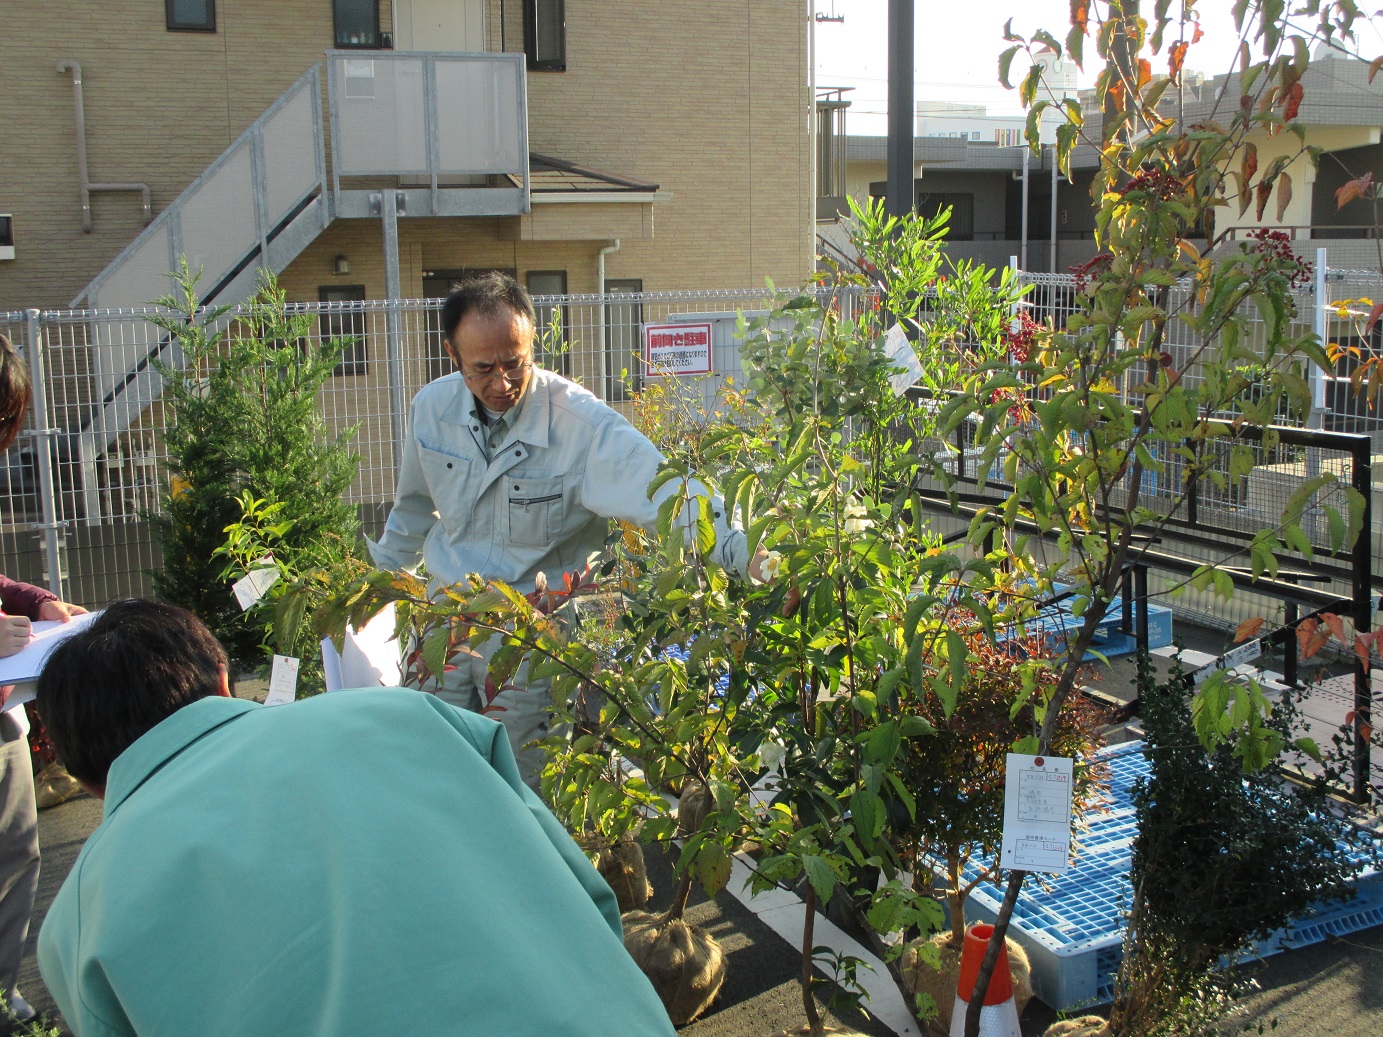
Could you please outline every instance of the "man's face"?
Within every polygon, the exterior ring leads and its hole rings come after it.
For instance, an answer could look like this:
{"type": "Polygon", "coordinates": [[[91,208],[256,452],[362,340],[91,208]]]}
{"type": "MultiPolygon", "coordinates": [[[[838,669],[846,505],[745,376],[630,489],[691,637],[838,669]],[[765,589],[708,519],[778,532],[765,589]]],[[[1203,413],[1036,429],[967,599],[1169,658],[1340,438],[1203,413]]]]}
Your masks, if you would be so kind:
{"type": "Polygon", "coordinates": [[[445,343],[447,351],[461,372],[473,394],[492,412],[502,413],[514,406],[528,389],[532,373],[534,326],[527,318],[509,309],[503,309],[493,314],[469,312],[457,325],[450,340],[445,343]]]}

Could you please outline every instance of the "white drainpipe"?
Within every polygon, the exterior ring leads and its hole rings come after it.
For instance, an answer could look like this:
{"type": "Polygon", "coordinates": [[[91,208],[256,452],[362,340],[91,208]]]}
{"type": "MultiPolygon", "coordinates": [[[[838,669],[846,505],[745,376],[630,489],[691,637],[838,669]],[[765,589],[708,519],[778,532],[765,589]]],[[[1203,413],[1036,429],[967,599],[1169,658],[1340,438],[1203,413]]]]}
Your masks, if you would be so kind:
{"type": "MultiPolygon", "coordinates": [[[[606,305],[603,301],[597,305],[597,320],[600,394],[602,398],[610,396],[607,380],[608,372],[606,333],[606,305]]],[[[619,239],[613,239],[611,244],[601,248],[597,253],[597,291],[603,297],[606,293],[605,287],[606,277],[605,256],[619,250],[621,244],[619,239]]]]}

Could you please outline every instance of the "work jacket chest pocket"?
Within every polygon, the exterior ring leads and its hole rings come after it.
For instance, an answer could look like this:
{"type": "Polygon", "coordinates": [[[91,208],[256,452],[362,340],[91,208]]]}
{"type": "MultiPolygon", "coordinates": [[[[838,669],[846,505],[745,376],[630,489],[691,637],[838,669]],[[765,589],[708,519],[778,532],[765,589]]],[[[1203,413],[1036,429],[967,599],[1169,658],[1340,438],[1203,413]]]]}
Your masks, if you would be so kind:
{"type": "Polygon", "coordinates": [[[529,478],[515,478],[511,476],[506,483],[508,502],[509,540],[516,546],[548,548],[562,533],[565,502],[562,478],[533,479],[529,478]]]}
{"type": "Polygon", "coordinates": [[[427,490],[443,525],[450,534],[468,523],[475,505],[478,488],[474,483],[478,473],[473,470],[477,467],[467,457],[445,450],[437,449],[420,442],[418,452],[427,490]]]}

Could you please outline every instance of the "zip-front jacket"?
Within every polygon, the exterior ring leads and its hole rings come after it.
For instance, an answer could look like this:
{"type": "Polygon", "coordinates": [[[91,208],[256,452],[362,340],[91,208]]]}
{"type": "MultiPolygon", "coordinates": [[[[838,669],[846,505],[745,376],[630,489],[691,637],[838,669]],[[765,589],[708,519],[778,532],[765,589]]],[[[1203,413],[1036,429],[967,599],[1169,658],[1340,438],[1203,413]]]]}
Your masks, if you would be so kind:
{"type": "MultiPolygon", "coordinates": [[[[412,402],[395,501],[382,537],[370,546],[376,565],[396,572],[424,563],[433,587],[454,583],[473,572],[529,592],[539,571],[555,579],[563,572],[579,571],[596,560],[604,546],[609,518],[621,519],[647,529],[654,528],[660,502],[680,490],[675,480],[661,486],[651,500],[647,489],[663,459],[657,448],[625,419],[586,390],[559,375],[535,368],[517,420],[486,462],[486,429],[475,416],[475,399],[458,373],[425,385],[412,402]]],[[[719,498],[711,498],[717,541],[712,560],[740,579],[747,572],[748,553],[745,533],[732,527],[719,498]]],[[[704,488],[693,482],[689,493],[705,495],[704,488]]]]}

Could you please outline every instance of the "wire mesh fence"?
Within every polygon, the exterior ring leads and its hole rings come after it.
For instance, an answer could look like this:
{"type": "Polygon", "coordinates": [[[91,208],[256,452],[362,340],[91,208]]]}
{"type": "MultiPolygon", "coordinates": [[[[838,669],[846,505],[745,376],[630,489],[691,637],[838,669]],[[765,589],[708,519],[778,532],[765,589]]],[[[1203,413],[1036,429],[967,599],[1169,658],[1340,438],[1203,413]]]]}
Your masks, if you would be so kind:
{"type": "MultiPolygon", "coordinates": [[[[148,594],[161,557],[150,524],[168,484],[161,365],[180,368],[184,360],[175,340],[147,319],[159,310],[150,309],[0,313],[0,328],[22,352],[37,384],[33,416],[0,465],[0,573],[51,588],[73,602],[96,606],[119,596],[148,594]]],[[[335,372],[318,396],[322,415],[331,434],[349,433],[360,466],[347,498],[358,506],[367,533],[378,533],[393,497],[397,446],[402,442],[409,401],[422,385],[452,371],[441,331],[441,299],[290,304],[290,312],[308,315],[312,345],[340,337],[348,342],[335,372]]],[[[681,397],[710,412],[727,381],[741,377],[738,320],[769,312],[776,297],[768,289],[535,296],[540,325],[554,330],[539,341],[539,363],[572,378],[616,408],[627,409],[635,393],[662,377],[641,359],[646,327],[709,325],[710,371],[678,377],[681,397]]],[[[824,290],[847,317],[869,293],[824,290]]],[[[231,310],[213,326],[233,331],[244,310],[231,310]]]]}
{"type": "MultiPolygon", "coordinates": [[[[147,319],[155,310],[0,313],[0,330],[20,347],[40,388],[31,422],[0,464],[0,573],[51,587],[70,600],[97,605],[117,596],[150,593],[150,575],[161,563],[148,520],[158,512],[167,477],[160,367],[183,362],[176,342],[147,319]]],[[[392,500],[397,446],[402,440],[409,401],[421,386],[453,369],[442,345],[441,299],[291,303],[292,311],[308,315],[312,343],[343,337],[348,343],[335,372],[319,395],[322,416],[333,434],[351,433],[360,468],[348,498],[359,507],[367,532],[377,532],[392,500]]],[[[708,326],[710,371],[679,377],[681,395],[710,413],[727,381],[741,377],[739,320],[768,312],[776,299],[767,289],[535,296],[540,325],[553,331],[540,337],[539,362],[578,381],[612,406],[626,410],[637,391],[661,377],[642,360],[648,327],[708,326]]],[[[1201,526],[1248,534],[1270,523],[1300,481],[1327,469],[1349,482],[1348,462],[1310,447],[1251,447],[1257,466],[1247,478],[1200,480],[1194,505],[1201,526]]],[[[1383,443],[1383,422],[1353,391],[1347,371],[1327,379],[1319,428],[1367,433],[1383,443]]],[[[1076,305],[1079,279],[1070,275],[1026,274],[1028,315],[1063,327],[1076,305]]],[[[1348,299],[1383,297],[1377,276],[1331,272],[1327,297],[1318,302],[1309,286],[1297,295],[1293,331],[1309,330],[1318,309],[1348,299]]],[[[1170,455],[1140,488],[1151,507],[1170,506],[1184,491],[1184,459],[1170,455]]],[[[1196,360],[1200,344],[1184,325],[1171,321],[1165,347],[1190,380],[1202,377],[1196,360]]],[[[849,317],[869,300],[869,292],[835,292],[835,305],[849,317]]],[[[1195,305],[1186,288],[1170,288],[1166,306],[1174,313],[1195,305]]],[[[1330,316],[1327,335],[1349,343],[1355,326],[1330,316]]],[[[1243,332],[1249,343],[1262,343],[1262,320],[1246,312],[1243,332]]],[[[1284,411],[1276,417],[1283,424],[1306,424],[1312,415],[1284,411]]],[[[229,328],[242,314],[232,310],[219,323],[229,328]]],[[[1125,388],[1132,399],[1135,378],[1125,388]]]]}

